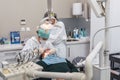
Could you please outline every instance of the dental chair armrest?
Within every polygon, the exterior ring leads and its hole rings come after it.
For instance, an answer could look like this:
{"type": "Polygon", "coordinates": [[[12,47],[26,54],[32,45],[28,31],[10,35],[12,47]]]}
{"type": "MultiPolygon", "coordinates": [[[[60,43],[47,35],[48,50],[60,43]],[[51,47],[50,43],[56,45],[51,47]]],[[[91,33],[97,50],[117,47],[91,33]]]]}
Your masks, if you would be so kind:
{"type": "Polygon", "coordinates": [[[101,42],[103,41],[99,42],[91,52],[87,57],[85,61],[85,72],[87,79],[88,80],[92,80],[93,76],[93,67],[92,63],[94,59],[101,50],[103,46],[103,42],[101,42]]]}
{"type": "Polygon", "coordinates": [[[78,67],[84,67],[85,65],[85,60],[82,62],[76,63],[78,64],[74,66],[78,67]]]}

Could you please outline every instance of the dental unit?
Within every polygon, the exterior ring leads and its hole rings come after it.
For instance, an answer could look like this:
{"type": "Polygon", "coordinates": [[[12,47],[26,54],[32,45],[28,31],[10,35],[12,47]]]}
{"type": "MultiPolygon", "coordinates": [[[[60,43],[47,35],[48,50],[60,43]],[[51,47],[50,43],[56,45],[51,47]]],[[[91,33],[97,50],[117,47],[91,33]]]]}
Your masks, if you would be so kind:
{"type": "Polygon", "coordinates": [[[49,72],[43,72],[42,69],[44,69],[40,66],[30,61],[25,63],[19,64],[20,65],[16,64],[11,64],[6,67],[8,68],[4,68],[0,69],[0,74],[3,78],[5,80],[29,80],[40,77],[51,78],[59,78],[70,79],[74,80],[72,79],[79,80],[92,80],[93,75],[92,62],[98,53],[102,54],[104,52],[101,52],[102,50],[101,51],[103,44],[102,42],[99,42],[97,45],[86,59],[85,62],[85,73],[79,73],[81,72],[75,73],[65,73],[49,72]]]}

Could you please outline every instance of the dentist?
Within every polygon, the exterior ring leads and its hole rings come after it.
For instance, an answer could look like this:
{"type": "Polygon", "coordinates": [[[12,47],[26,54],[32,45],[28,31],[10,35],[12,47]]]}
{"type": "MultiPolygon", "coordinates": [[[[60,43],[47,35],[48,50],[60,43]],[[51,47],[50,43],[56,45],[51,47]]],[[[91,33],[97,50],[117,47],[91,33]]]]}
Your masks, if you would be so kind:
{"type": "MultiPolygon", "coordinates": [[[[67,38],[65,27],[64,23],[60,21],[58,21],[57,16],[56,14],[52,12],[50,15],[51,15],[51,19],[49,19],[48,12],[46,12],[44,16],[44,19],[40,22],[43,23],[46,21],[50,22],[53,26],[54,27],[49,28],[50,30],[50,35],[48,40],[53,44],[56,49],[56,52],[59,57],[67,58],[66,57],[66,47],[65,42],[67,38]]],[[[44,28],[43,26],[42,28],[44,28]]]]}

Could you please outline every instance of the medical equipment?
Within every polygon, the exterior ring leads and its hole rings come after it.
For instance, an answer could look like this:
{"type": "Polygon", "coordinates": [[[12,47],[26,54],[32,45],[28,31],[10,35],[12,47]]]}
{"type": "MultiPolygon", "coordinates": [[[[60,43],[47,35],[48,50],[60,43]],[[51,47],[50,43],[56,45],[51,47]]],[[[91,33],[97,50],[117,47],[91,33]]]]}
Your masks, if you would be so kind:
{"type": "Polygon", "coordinates": [[[115,66],[115,62],[116,63],[120,64],[120,53],[114,53],[110,54],[110,59],[109,57],[110,61],[111,65],[110,63],[111,67],[111,80],[114,80],[114,78],[118,80],[120,79],[120,67],[119,66],[117,67],[115,66]]]}
{"type": "MultiPolygon", "coordinates": [[[[97,17],[101,17],[105,15],[105,13],[102,7],[102,5],[100,5],[97,0],[87,0],[87,1],[90,5],[97,17]]],[[[99,2],[103,2],[104,1],[99,1],[99,2]]]]}
{"type": "Polygon", "coordinates": [[[94,74],[93,72],[94,75],[93,78],[95,80],[110,80],[110,72],[109,57],[109,46],[108,42],[109,38],[109,30],[106,28],[110,27],[110,0],[96,0],[98,1],[94,0],[86,0],[88,1],[90,5],[97,17],[99,17],[104,16],[105,18],[105,31],[104,38],[105,36],[103,51],[104,54],[101,54],[100,58],[99,56],[99,67],[95,66],[93,67],[94,71],[93,69],[94,74]],[[105,4],[106,5],[103,4],[104,2],[105,4]],[[97,9],[98,8],[100,9],[97,9]]]}
{"type": "Polygon", "coordinates": [[[51,18],[52,6],[52,0],[47,0],[48,10],[48,16],[50,20],[51,18]]]}
{"type": "Polygon", "coordinates": [[[102,28],[95,32],[94,36],[93,34],[92,43],[92,48],[94,48],[94,41],[96,34],[100,32],[101,31],[105,30],[106,29],[110,29],[120,27],[120,25],[115,25],[117,26],[113,26],[102,28]]]}
{"type": "Polygon", "coordinates": [[[22,64],[18,66],[15,65],[17,64],[12,64],[8,66],[8,68],[4,70],[4,68],[0,69],[0,74],[3,78],[5,80],[30,80],[34,78],[42,77],[51,78],[61,78],[68,79],[83,80],[92,80],[93,72],[92,66],[92,62],[97,54],[100,53],[100,55],[103,53],[101,49],[102,49],[103,43],[101,42],[100,41],[97,45],[86,59],[85,68],[85,73],[78,73],[80,72],[76,73],[66,73],[50,72],[44,72],[40,71],[42,70],[42,67],[37,65],[37,64],[34,63],[30,61],[30,62],[23,64],[22,64]]]}
{"type": "Polygon", "coordinates": [[[41,71],[42,69],[42,67],[32,62],[28,62],[28,63],[17,66],[16,65],[18,64],[10,64],[6,67],[8,68],[4,68],[0,69],[0,75],[4,80],[30,80],[30,77],[29,79],[27,78],[27,74],[24,73],[28,70],[30,71],[31,69],[32,71],[36,70],[41,71]]]}

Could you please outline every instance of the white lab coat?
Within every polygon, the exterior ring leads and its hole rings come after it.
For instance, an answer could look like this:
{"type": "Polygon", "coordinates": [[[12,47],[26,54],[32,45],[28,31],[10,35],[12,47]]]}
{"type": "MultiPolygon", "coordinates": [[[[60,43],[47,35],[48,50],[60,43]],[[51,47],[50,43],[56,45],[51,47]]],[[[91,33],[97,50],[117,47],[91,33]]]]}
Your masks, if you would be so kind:
{"type": "Polygon", "coordinates": [[[55,46],[57,55],[60,57],[66,58],[66,47],[65,42],[67,38],[67,37],[64,24],[65,23],[59,21],[54,25],[55,26],[51,28],[53,29],[50,30],[50,35],[48,40],[51,42],[53,42],[51,43],[55,46]]]}

